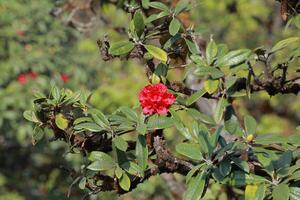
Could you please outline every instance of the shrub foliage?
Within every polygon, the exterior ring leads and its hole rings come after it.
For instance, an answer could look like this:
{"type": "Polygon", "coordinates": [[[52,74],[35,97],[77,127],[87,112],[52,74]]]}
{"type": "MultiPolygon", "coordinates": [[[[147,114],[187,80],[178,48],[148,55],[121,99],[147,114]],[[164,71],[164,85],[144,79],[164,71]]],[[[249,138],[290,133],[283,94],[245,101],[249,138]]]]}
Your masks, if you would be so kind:
{"type": "MultiPolygon", "coordinates": [[[[268,134],[256,135],[257,123],[253,116],[247,115],[243,117],[237,116],[234,105],[235,100],[245,96],[250,99],[254,93],[265,91],[271,96],[278,94],[297,94],[300,90],[299,77],[295,76],[297,68],[291,66],[300,56],[299,37],[290,37],[279,41],[270,48],[260,47],[253,49],[239,49],[231,50],[224,44],[217,43],[212,36],[205,46],[201,34],[186,18],[194,3],[182,1],[172,5],[156,1],[141,0],[141,1],[119,3],[120,7],[130,14],[131,20],[127,30],[127,39],[118,41],[110,41],[109,36],[97,42],[104,60],[121,59],[136,59],[144,63],[146,76],[152,85],[160,83],[165,85],[176,98],[176,102],[166,108],[168,113],[142,112],[141,108],[121,107],[111,114],[104,114],[99,110],[93,108],[88,104],[89,96],[80,92],[73,92],[67,89],[60,89],[53,84],[50,95],[36,94],[34,111],[24,111],[24,117],[36,124],[33,134],[33,143],[38,142],[50,128],[53,133],[52,141],[61,140],[68,144],[70,152],[81,155],[84,166],[73,175],[74,183],[78,183],[80,188],[89,190],[88,195],[112,190],[120,195],[131,191],[152,176],[164,173],[178,173],[185,177],[187,188],[183,196],[185,200],[196,200],[204,197],[207,189],[213,182],[244,190],[244,199],[272,199],[279,200],[300,198],[300,135],[292,135],[286,138],[268,134]],[[165,133],[169,129],[175,129],[180,140],[174,149],[170,148],[165,133]],[[217,103],[211,115],[202,111],[200,102],[203,98],[217,103]],[[181,80],[170,80],[168,74],[174,69],[185,69],[185,77],[181,80]],[[198,79],[198,90],[187,80],[191,77],[198,79]],[[280,56],[284,51],[284,57],[280,56]]],[[[285,1],[281,1],[283,20],[298,10],[285,7],[285,1]]],[[[156,104],[163,96],[157,97],[162,91],[151,94],[156,104]]],[[[232,197],[242,196],[237,190],[231,189],[232,197]]],[[[297,8],[298,4],[288,5],[297,8]]]]}

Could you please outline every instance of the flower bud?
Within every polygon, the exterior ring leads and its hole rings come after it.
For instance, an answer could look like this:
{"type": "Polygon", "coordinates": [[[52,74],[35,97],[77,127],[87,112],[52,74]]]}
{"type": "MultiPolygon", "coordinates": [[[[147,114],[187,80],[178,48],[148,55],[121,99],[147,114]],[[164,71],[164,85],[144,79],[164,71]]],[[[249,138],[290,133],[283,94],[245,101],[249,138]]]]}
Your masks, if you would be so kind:
{"type": "Polygon", "coordinates": [[[246,139],[248,143],[252,142],[254,139],[254,135],[253,134],[249,134],[246,139]]]}

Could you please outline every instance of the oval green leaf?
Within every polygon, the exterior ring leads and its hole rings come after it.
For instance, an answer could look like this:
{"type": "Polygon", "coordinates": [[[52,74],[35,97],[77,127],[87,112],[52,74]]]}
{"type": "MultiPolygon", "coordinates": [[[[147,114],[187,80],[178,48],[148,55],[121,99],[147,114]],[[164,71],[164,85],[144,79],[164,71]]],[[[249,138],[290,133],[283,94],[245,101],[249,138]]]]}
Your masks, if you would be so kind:
{"type": "Polygon", "coordinates": [[[201,160],[202,158],[201,149],[199,145],[200,144],[196,144],[183,143],[176,145],[176,151],[180,154],[192,159],[197,160],[201,160]]]}
{"type": "Polygon", "coordinates": [[[65,118],[63,114],[60,113],[56,115],[55,118],[55,122],[58,128],[62,130],[65,130],[68,126],[69,121],[65,118]]]}
{"type": "Polygon", "coordinates": [[[167,54],[164,50],[152,45],[145,45],[145,47],[150,54],[155,58],[164,62],[167,62],[168,57],[167,54]]]}
{"type": "Polygon", "coordinates": [[[113,43],[109,49],[109,54],[117,56],[129,53],[134,48],[134,44],[132,42],[126,41],[120,41],[122,42],[113,43]]]}
{"type": "Polygon", "coordinates": [[[204,84],[204,89],[210,94],[214,93],[218,88],[219,84],[219,80],[213,80],[209,79],[205,81],[204,84]]]}
{"type": "Polygon", "coordinates": [[[169,26],[169,33],[173,36],[177,34],[180,29],[181,25],[180,21],[178,19],[174,18],[173,18],[169,26]]]}

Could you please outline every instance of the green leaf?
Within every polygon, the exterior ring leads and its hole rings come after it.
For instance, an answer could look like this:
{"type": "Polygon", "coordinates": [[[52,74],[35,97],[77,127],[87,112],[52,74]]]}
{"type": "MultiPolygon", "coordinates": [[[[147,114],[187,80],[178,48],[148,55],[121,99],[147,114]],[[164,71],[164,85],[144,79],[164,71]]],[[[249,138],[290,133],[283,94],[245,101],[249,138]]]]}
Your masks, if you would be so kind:
{"type": "Polygon", "coordinates": [[[145,45],[145,47],[150,54],[155,58],[164,62],[167,62],[168,57],[167,54],[164,50],[152,45],[145,45]]]}
{"type": "Polygon", "coordinates": [[[243,49],[239,50],[231,51],[224,56],[219,59],[217,65],[220,67],[228,66],[231,67],[242,63],[246,61],[250,55],[251,54],[251,50],[246,49],[243,49]]]}
{"type": "Polygon", "coordinates": [[[220,183],[223,183],[226,179],[225,175],[224,177],[223,175],[220,171],[220,168],[214,168],[212,172],[212,176],[214,179],[216,181],[220,183]]]}
{"type": "Polygon", "coordinates": [[[55,85],[53,83],[51,91],[51,95],[56,102],[57,104],[59,102],[60,96],[60,92],[59,88],[55,85]]]}
{"type": "Polygon", "coordinates": [[[188,1],[184,0],[180,0],[182,1],[179,1],[176,5],[174,12],[175,16],[176,15],[182,12],[182,11],[186,11],[184,10],[188,9],[188,5],[189,5],[188,1]]]}
{"type": "Polygon", "coordinates": [[[58,128],[62,130],[65,130],[68,126],[69,121],[65,118],[63,114],[60,113],[56,115],[55,118],[55,122],[58,128]]]}
{"type": "Polygon", "coordinates": [[[279,135],[271,134],[265,134],[261,135],[258,135],[255,139],[255,143],[260,144],[266,145],[273,144],[280,144],[285,143],[287,142],[287,138],[285,138],[279,135]]]}
{"type": "Polygon", "coordinates": [[[300,171],[297,171],[293,173],[289,178],[284,181],[285,183],[291,181],[291,180],[298,181],[300,180],[300,171]]]}
{"type": "Polygon", "coordinates": [[[201,128],[198,132],[198,141],[200,145],[201,151],[204,154],[212,153],[211,152],[212,149],[210,148],[209,133],[207,129],[202,127],[201,128]]]}
{"type": "Polygon", "coordinates": [[[288,150],[286,151],[280,155],[279,159],[275,161],[273,161],[273,166],[274,164],[275,169],[283,169],[287,170],[288,167],[290,167],[292,160],[292,151],[290,150],[288,150]]]}
{"type": "Polygon", "coordinates": [[[128,41],[122,41],[114,43],[113,43],[109,49],[109,54],[117,56],[129,53],[134,48],[134,44],[132,42],[128,41]]]}
{"type": "Polygon", "coordinates": [[[186,176],[186,183],[190,183],[189,182],[195,173],[202,168],[205,164],[206,163],[202,163],[193,167],[192,168],[188,173],[186,176]]]}
{"type": "Polygon", "coordinates": [[[300,188],[298,187],[291,187],[289,188],[290,190],[290,200],[299,200],[300,198],[300,188]]]}
{"type": "Polygon", "coordinates": [[[113,150],[115,150],[115,151],[114,153],[117,159],[116,159],[118,164],[120,167],[124,164],[129,161],[126,152],[122,151],[117,148],[116,149],[113,145],[113,150]]]}
{"type": "Polygon", "coordinates": [[[161,76],[166,77],[168,72],[168,66],[166,64],[160,63],[156,66],[156,68],[154,72],[157,76],[161,76]]]}
{"type": "Polygon", "coordinates": [[[276,186],[275,186],[272,192],[272,196],[274,200],[289,200],[289,195],[290,191],[288,190],[290,190],[288,185],[286,184],[280,184],[276,186]]]}
{"type": "Polygon", "coordinates": [[[150,0],[142,0],[142,4],[143,8],[144,8],[148,9],[149,7],[150,0]]]}
{"type": "Polygon", "coordinates": [[[256,133],[256,129],[257,125],[256,120],[251,116],[247,115],[244,117],[244,121],[245,129],[248,135],[250,134],[254,134],[256,133]]]}
{"type": "Polygon", "coordinates": [[[126,171],[130,174],[137,176],[137,175],[142,176],[144,175],[144,171],[143,170],[140,166],[133,162],[129,161],[122,163],[120,167],[126,171]]]}
{"type": "Polygon", "coordinates": [[[210,66],[205,66],[207,67],[198,67],[195,71],[194,73],[199,76],[209,76],[207,75],[211,76],[212,79],[218,79],[224,76],[225,74],[220,70],[214,67],[210,66]]]}
{"type": "Polygon", "coordinates": [[[133,109],[126,107],[122,107],[118,109],[120,110],[118,111],[120,111],[125,114],[126,117],[132,121],[136,122],[140,119],[139,118],[137,114],[133,109]]]}
{"type": "Polygon", "coordinates": [[[137,132],[138,132],[143,135],[145,135],[147,131],[147,127],[145,123],[145,116],[142,114],[140,114],[140,117],[138,123],[137,121],[137,126],[136,128],[137,132]]]}
{"type": "Polygon", "coordinates": [[[79,131],[83,130],[87,130],[93,132],[98,132],[103,131],[103,127],[102,129],[100,126],[93,122],[85,122],[87,123],[83,123],[77,124],[78,125],[74,126],[74,130],[79,130],[79,131]]]}
{"type": "Polygon", "coordinates": [[[245,174],[245,172],[239,171],[235,171],[230,175],[229,180],[229,184],[230,184],[234,186],[239,187],[251,184],[260,184],[266,182],[266,179],[263,177],[251,174],[245,174]]]}
{"type": "Polygon", "coordinates": [[[294,164],[296,165],[294,165],[290,167],[289,166],[288,173],[291,174],[292,174],[296,171],[300,169],[300,162],[299,161],[294,164]]]}
{"type": "Polygon", "coordinates": [[[164,4],[160,2],[151,2],[147,5],[149,5],[149,7],[155,8],[169,13],[170,11],[169,7],[164,4]]]}
{"type": "Polygon", "coordinates": [[[180,122],[174,121],[176,128],[179,132],[183,136],[188,140],[191,140],[192,138],[190,133],[187,127],[186,128],[182,122],[180,122]]]}
{"type": "Polygon", "coordinates": [[[75,102],[79,102],[81,97],[82,93],[78,91],[78,92],[73,93],[72,91],[68,91],[71,93],[67,94],[67,95],[62,102],[63,103],[65,103],[67,105],[71,105],[75,103],[75,102]]]}
{"type": "Polygon", "coordinates": [[[44,135],[44,132],[42,128],[38,126],[35,126],[34,130],[33,128],[32,141],[33,145],[35,145],[38,141],[42,139],[44,135]]]}
{"type": "Polygon", "coordinates": [[[83,190],[84,189],[85,189],[86,184],[87,180],[86,177],[84,177],[80,180],[79,184],[79,188],[83,190]]]}
{"type": "Polygon", "coordinates": [[[129,191],[131,184],[131,182],[127,174],[125,173],[123,173],[119,181],[119,184],[122,189],[126,191],[129,191]]]}
{"type": "Polygon", "coordinates": [[[255,155],[256,156],[258,160],[265,169],[267,172],[272,173],[273,173],[274,169],[273,164],[272,165],[273,160],[277,159],[277,158],[276,154],[270,151],[263,151],[261,152],[256,152],[255,155]]]}
{"type": "Polygon", "coordinates": [[[300,146],[300,134],[291,134],[288,138],[288,142],[296,146],[300,146]]]}
{"type": "Polygon", "coordinates": [[[138,135],[136,143],[136,156],[138,164],[143,170],[147,169],[148,161],[148,149],[146,141],[145,136],[141,135],[138,135]]]}
{"type": "Polygon", "coordinates": [[[264,177],[252,174],[245,174],[245,180],[246,182],[244,183],[249,184],[259,184],[264,183],[268,180],[264,178],[264,177]]]}
{"type": "Polygon", "coordinates": [[[108,170],[114,167],[115,165],[115,164],[111,156],[103,152],[97,151],[92,151],[89,156],[88,159],[91,161],[93,161],[92,164],[87,167],[89,169],[96,171],[104,170],[108,170]]]}
{"type": "Polygon", "coordinates": [[[139,38],[142,34],[143,34],[145,26],[143,14],[139,11],[135,12],[135,13],[133,18],[135,30],[139,38]]]}
{"type": "Polygon", "coordinates": [[[155,117],[153,116],[149,118],[147,125],[148,129],[163,129],[171,127],[174,125],[174,120],[173,122],[172,118],[161,116],[155,117]]]}
{"type": "Polygon", "coordinates": [[[202,158],[201,149],[199,145],[200,144],[190,143],[183,143],[176,145],[176,152],[178,152],[180,154],[195,160],[201,160],[202,158]]]}
{"type": "Polygon", "coordinates": [[[101,161],[106,162],[112,165],[113,167],[114,163],[112,157],[106,153],[99,151],[92,151],[89,156],[89,160],[92,161],[101,161]]]}
{"type": "Polygon", "coordinates": [[[32,111],[26,110],[28,111],[24,111],[23,116],[26,120],[36,123],[40,123],[39,119],[37,118],[34,111],[32,111]]]}
{"type": "Polygon", "coordinates": [[[199,68],[202,67],[208,67],[208,66],[203,57],[199,55],[191,55],[190,57],[193,62],[196,63],[199,68]]]}
{"type": "Polygon", "coordinates": [[[218,124],[220,123],[222,119],[224,114],[225,108],[227,105],[228,104],[226,99],[222,98],[221,98],[218,103],[215,110],[214,115],[215,116],[213,116],[216,123],[218,124]]]}
{"type": "Polygon", "coordinates": [[[106,129],[110,129],[110,124],[107,118],[100,110],[95,109],[91,109],[90,108],[89,113],[91,113],[93,119],[96,123],[98,125],[101,127],[105,128],[106,129]]]}
{"type": "Polygon", "coordinates": [[[181,25],[181,24],[179,20],[175,18],[174,17],[170,23],[169,28],[169,33],[173,36],[177,34],[180,29],[181,25]]]}
{"type": "Polygon", "coordinates": [[[262,185],[247,185],[245,191],[245,200],[263,200],[265,196],[265,188],[264,184],[262,185]]]}
{"type": "Polygon", "coordinates": [[[73,123],[73,125],[75,125],[85,122],[93,122],[93,120],[91,118],[87,117],[80,117],[76,119],[73,123]]]}
{"type": "Polygon", "coordinates": [[[231,169],[231,165],[229,160],[225,160],[221,162],[219,166],[219,170],[220,174],[224,177],[228,175],[230,173],[231,169]]]}
{"type": "Polygon", "coordinates": [[[115,174],[118,179],[122,178],[121,177],[124,172],[118,165],[115,170],[115,174]]]}
{"type": "Polygon", "coordinates": [[[38,91],[35,93],[34,92],[34,97],[37,99],[46,99],[47,98],[45,94],[38,91]]]}
{"type": "Polygon", "coordinates": [[[187,189],[184,195],[183,199],[186,200],[200,200],[203,194],[206,182],[206,174],[204,173],[200,173],[202,174],[199,174],[195,177],[191,179],[187,187],[187,189]]]}
{"type": "Polygon", "coordinates": [[[247,185],[245,189],[245,200],[255,200],[257,189],[258,191],[258,185],[247,185]]]}
{"type": "Polygon", "coordinates": [[[192,138],[187,127],[185,127],[177,113],[174,109],[170,108],[169,112],[171,113],[173,121],[176,127],[176,128],[179,132],[181,134],[187,139],[189,140],[192,139],[192,138]]]}
{"type": "Polygon", "coordinates": [[[231,86],[233,86],[237,80],[237,77],[235,76],[227,76],[226,79],[225,86],[228,90],[231,86]]]}
{"type": "Polygon", "coordinates": [[[258,189],[256,193],[256,199],[254,200],[264,200],[265,199],[265,195],[266,189],[265,184],[260,184],[258,187],[258,189]]]}
{"type": "Polygon", "coordinates": [[[222,125],[218,127],[214,133],[214,134],[211,135],[209,139],[211,146],[213,149],[217,147],[215,146],[217,146],[220,134],[223,128],[223,125],[222,125]]]}
{"type": "Polygon", "coordinates": [[[240,159],[240,158],[233,157],[229,158],[241,169],[247,173],[249,173],[250,169],[249,170],[249,166],[247,162],[240,159]]]}
{"type": "Polygon", "coordinates": [[[278,42],[271,50],[269,53],[271,54],[277,51],[281,50],[286,47],[290,44],[294,43],[295,42],[300,38],[298,37],[292,37],[288,38],[278,42]]]}
{"type": "Polygon", "coordinates": [[[190,96],[188,97],[186,101],[186,105],[189,106],[196,102],[196,101],[206,93],[206,89],[205,91],[203,88],[194,93],[190,96]]]}
{"type": "Polygon", "coordinates": [[[189,51],[193,54],[194,54],[198,55],[200,52],[199,47],[197,46],[198,45],[188,39],[185,38],[185,41],[188,47],[189,51]]]}
{"type": "Polygon", "coordinates": [[[213,41],[215,40],[210,40],[206,49],[206,56],[207,62],[210,66],[213,63],[214,59],[217,55],[218,51],[218,48],[215,42],[213,41]]]}
{"type": "Polygon", "coordinates": [[[121,137],[120,136],[116,136],[113,140],[113,142],[116,147],[117,148],[123,151],[126,151],[128,147],[128,143],[121,137]]]}
{"type": "Polygon", "coordinates": [[[228,48],[226,44],[219,44],[217,45],[218,47],[218,51],[217,58],[220,58],[224,56],[228,53],[228,48]]]}
{"type": "Polygon", "coordinates": [[[149,16],[146,20],[146,23],[150,23],[158,19],[169,15],[169,11],[163,11],[157,14],[153,14],[149,16]]]}
{"type": "Polygon", "coordinates": [[[187,113],[191,116],[196,120],[198,120],[202,122],[207,124],[214,125],[216,124],[213,118],[212,117],[202,113],[195,109],[191,109],[193,108],[189,109],[188,108],[187,113]]]}
{"type": "Polygon", "coordinates": [[[96,161],[92,162],[89,166],[88,164],[87,169],[94,171],[108,170],[112,168],[110,167],[112,166],[108,167],[106,165],[99,161],[96,161]]]}
{"type": "Polygon", "coordinates": [[[204,84],[204,89],[210,94],[214,93],[218,88],[219,84],[219,80],[213,80],[209,79],[205,81],[204,84]]]}
{"type": "Polygon", "coordinates": [[[231,134],[241,136],[243,135],[243,131],[237,118],[233,113],[231,116],[227,118],[227,116],[225,116],[225,123],[224,121],[225,129],[226,131],[231,134]]]}

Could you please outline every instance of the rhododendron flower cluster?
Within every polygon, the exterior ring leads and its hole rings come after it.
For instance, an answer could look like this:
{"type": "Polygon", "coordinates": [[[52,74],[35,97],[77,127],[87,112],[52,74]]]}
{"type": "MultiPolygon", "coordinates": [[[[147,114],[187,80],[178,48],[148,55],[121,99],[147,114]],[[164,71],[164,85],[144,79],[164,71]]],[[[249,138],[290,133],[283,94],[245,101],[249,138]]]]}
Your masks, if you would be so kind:
{"type": "Polygon", "coordinates": [[[18,80],[19,84],[24,85],[27,83],[29,78],[34,79],[36,79],[38,77],[38,73],[33,71],[29,71],[31,72],[23,73],[19,74],[17,78],[17,82],[18,80]]]}
{"type": "Polygon", "coordinates": [[[157,83],[159,84],[148,85],[143,88],[139,94],[139,101],[143,110],[143,114],[151,115],[156,113],[161,114],[165,114],[167,113],[170,106],[174,103],[176,99],[174,95],[168,91],[167,87],[163,84],[161,83],[157,83]]]}

